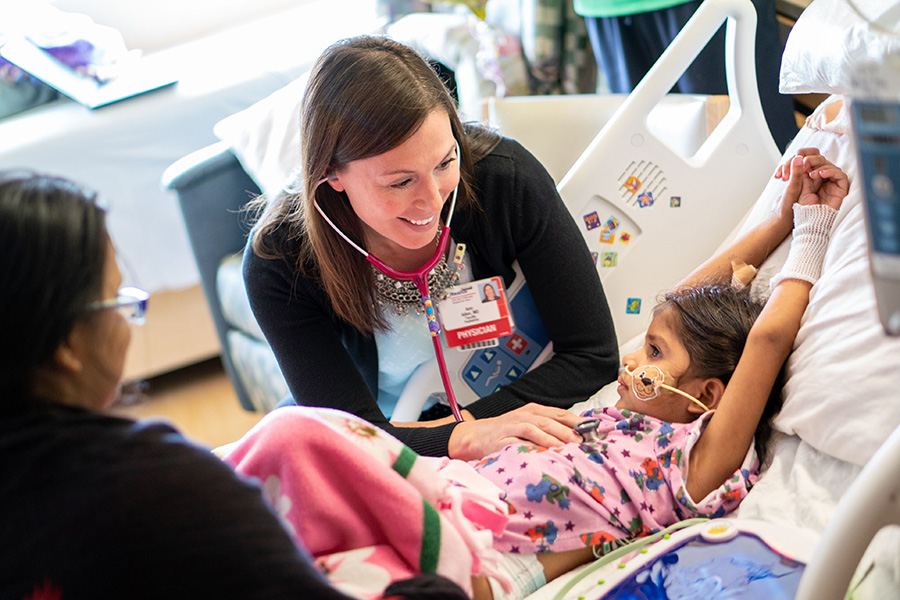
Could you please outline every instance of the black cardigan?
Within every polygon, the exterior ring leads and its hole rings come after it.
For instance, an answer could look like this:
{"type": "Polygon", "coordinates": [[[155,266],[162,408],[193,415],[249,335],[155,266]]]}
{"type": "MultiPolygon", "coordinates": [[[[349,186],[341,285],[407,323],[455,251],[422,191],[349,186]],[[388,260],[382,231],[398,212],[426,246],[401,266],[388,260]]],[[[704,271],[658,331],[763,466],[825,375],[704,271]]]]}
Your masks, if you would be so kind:
{"type": "MultiPolygon", "coordinates": [[[[566,408],[590,395],[617,376],[618,349],[611,315],[593,262],[576,223],[558,195],[555,184],[542,165],[516,141],[505,139],[475,166],[475,184],[483,211],[458,212],[452,219],[453,240],[466,244],[474,279],[500,275],[508,286],[514,278],[512,263],[518,261],[554,350],[553,358],[496,392],[466,407],[477,418],[497,416],[530,402],[566,408]]],[[[244,255],[243,273],[252,310],[276,356],[292,395],[298,404],[334,408],[353,413],[390,432],[420,454],[436,456],[447,455],[448,440],[455,424],[428,428],[398,428],[391,426],[377,405],[378,360],[376,342],[337,317],[321,287],[311,279],[296,276],[288,259],[268,260],[255,255],[248,245],[244,255]]]]}

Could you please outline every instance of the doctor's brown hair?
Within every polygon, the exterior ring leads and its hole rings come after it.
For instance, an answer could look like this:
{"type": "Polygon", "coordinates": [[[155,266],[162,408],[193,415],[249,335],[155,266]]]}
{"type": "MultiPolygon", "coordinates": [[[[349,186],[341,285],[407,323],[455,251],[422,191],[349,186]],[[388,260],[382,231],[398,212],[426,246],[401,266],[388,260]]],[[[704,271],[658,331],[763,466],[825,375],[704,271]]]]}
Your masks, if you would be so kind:
{"type": "MultiPolygon", "coordinates": [[[[340,41],[324,51],[313,68],[301,108],[301,173],[293,191],[283,193],[267,206],[253,233],[252,249],[261,258],[290,260],[295,272],[318,280],[338,316],[365,334],[389,327],[375,304],[375,279],[371,264],[330,228],[314,208],[314,200],[348,237],[364,248],[363,229],[344,192],[338,192],[318,181],[353,161],[377,156],[398,146],[414,134],[429,114],[438,109],[448,114],[452,132],[460,147],[460,180],[456,211],[479,208],[472,185],[474,163],[492,150],[501,139],[495,132],[476,126],[462,126],[453,98],[433,68],[412,48],[383,37],[363,36],[340,41]]],[[[446,219],[449,202],[442,216],[446,219]]]]}

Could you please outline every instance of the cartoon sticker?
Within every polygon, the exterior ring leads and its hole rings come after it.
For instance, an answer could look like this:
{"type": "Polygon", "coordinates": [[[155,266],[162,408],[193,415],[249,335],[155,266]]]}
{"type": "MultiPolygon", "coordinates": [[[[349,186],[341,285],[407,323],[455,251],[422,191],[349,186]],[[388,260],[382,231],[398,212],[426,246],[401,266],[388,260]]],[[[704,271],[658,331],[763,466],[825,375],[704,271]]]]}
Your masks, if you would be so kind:
{"type": "Polygon", "coordinates": [[[626,314],[639,314],[641,306],[641,298],[628,298],[626,306],[626,314]]]}
{"type": "Polygon", "coordinates": [[[601,232],[599,240],[601,243],[612,244],[615,240],[615,233],[605,228],[601,232]]]}
{"type": "Polygon", "coordinates": [[[681,197],[679,196],[673,196],[671,197],[670,198],[670,207],[675,208],[681,207],[681,197]]]}
{"type": "Polygon", "coordinates": [[[624,231],[620,233],[619,239],[623,244],[627,244],[630,242],[631,238],[631,234],[624,231]]]}
{"type": "Polygon", "coordinates": [[[593,212],[588,214],[583,217],[587,230],[591,230],[596,228],[600,226],[600,220],[597,212],[593,212]]]}
{"type": "Polygon", "coordinates": [[[606,221],[605,226],[607,230],[614,231],[619,227],[619,221],[614,216],[610,216],[610,218],[606,221]]]}
{"type": "Polygon", "coordinates": [[[599,258],[599,254],[596,252],[591,252],[591,254],[593,261],[596,266],[597,263],[599,258]]]}
{"type": "Polygon", "coordinates": [[[630,162],[619,175],[616,180],[619,187],[619,194],[622,200],[633,207],[639,204],[638,194],[649,192],[650,196],[645,197],[639,206],[645,207],[650,206],[654,198],[668,198],[668,182],[665,174],[659,165],[647,160],[636,160],[630,162]]]}
{"type": "Polygon", "coordinates": [[[665,376],[661,369],[655,365],[645,365],[635,370],[632,376],[632,388],[636,396],[642,400],[648,400],[653,399],[659,396],[661,384],[665,382],[665,376]]]}
{"type": "Polygon", "coordinates": [[[624,185],[625,189],[632,193],[636,193],[641,186],[641,181],[638,177],[634,176],[629,176],[626,181],[624,185]]]}
{"type": "Polygon", "coordinates": [[[613,267],[617,266],[617,252],[604,252],[602,256],[602,263],[601,263],[603,267],[613,267]]]}
{"type": "Polygon", "coordinates": [[[642,208],[649,207],[653,205],[654,199],[651,191],[647,191],[638,196],[638,205],[642,208]]]}

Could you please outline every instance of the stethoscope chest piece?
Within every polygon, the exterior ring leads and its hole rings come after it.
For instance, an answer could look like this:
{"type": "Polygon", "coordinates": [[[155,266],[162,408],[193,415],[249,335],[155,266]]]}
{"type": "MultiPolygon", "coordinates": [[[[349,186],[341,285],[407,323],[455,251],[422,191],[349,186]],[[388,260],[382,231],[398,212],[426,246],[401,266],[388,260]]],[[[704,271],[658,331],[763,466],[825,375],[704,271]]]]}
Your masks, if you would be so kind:
{"type": "Polygon", "coordinates": [[[574,426],[574,431],[580,435],[585,442],[596,442],[600,441],[598,430],[600,422],[599,419],[586,419],[574,426]]]}

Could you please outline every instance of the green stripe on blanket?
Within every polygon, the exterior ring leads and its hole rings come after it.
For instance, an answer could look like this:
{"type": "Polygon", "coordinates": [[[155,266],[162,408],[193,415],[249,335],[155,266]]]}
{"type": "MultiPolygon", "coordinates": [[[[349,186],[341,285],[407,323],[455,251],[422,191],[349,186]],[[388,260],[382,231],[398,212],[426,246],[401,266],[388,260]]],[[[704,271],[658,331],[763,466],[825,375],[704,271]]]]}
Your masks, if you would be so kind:
{"type": "MultiPolygon", "coordinates": [[[[419,568],[422,573],[437,573],[440,550],[441,534],[441,520],[438,511],[427,501],[423,499],[423,528],[420,553],[420,561],[419,568]]],[[[409,476],[418,458],[417,454],[404,445],[392,466],[393,470],[405,478],[409,476]]]]}
{"type": "Polygon", "coordinates": [[[437,569],[440,550],[441,532],[440,515],[433,506],[423,499],[423,531],[420,558],[420,571],[423,573],[436,573],[437,569]]]}
{"type": "Polygon", "coordinates": [[[407,478],[409,473],[418,457],[416,453],[404,445],[393,465],[393,469],[404,478],[407,478]]]}

